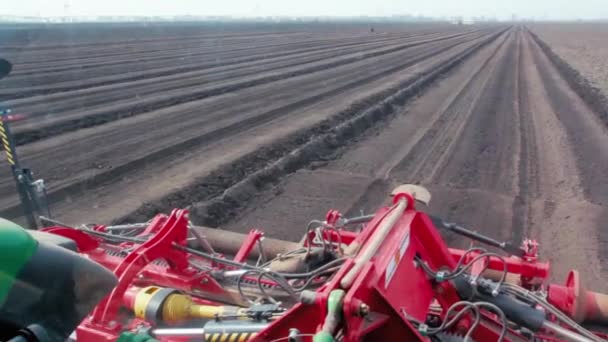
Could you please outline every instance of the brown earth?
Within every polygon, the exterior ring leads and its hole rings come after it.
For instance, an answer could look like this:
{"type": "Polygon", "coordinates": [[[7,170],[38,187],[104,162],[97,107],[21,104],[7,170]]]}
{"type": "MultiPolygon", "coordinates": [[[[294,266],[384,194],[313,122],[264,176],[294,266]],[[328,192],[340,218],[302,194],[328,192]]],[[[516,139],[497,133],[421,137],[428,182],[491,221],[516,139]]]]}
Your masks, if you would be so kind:
{"type": "MultiPolygon", "coordinates": [[[[275,156],[261,157],[260,150],[282,139],[296,139],[295,143],[284,146],[296,146],[331,119],[350,111],[380,102],[401,87],[415,81],[422,75],[491,39],[503,28],[489,27],[456,29],[444,26],[406,26],[401,31],[373,34],[362,29],[333,33],[321,30],[281,35],[258,34],[252,37],[227,39],[215,55],[222,55],[226,50],[244,57],[267,45],[281,45],[273,53],[283,54],[301,43],[294,35],[318,48],[313,55],[295,51],[286,65],[284,59],[270,56],[250,61],[230,63],[223,58],[222,71],[186,72],[174,78],[172,88],[165,88],[165,76],[157,76],[157,65],[142,63],[142,68],[150,71],[143,83],[133,85],[131,80],[100,86],[91,86],[88,74],[74,73],[71,77],[82,88],[6,101],[15,111],[29,112],[30,118],[11,127],[18,137],[40,129],[45,134],[32,133],[19,149],[23,162],[49,183],[49,194],[56,217],[72,222],[94,221],[101,222],[128,215],[147,203],[163,200],[169,194],[177,192],[181,200],[174,205],[185,206],[198,201],[202,195],[182,192],[223,165],[230,165],[243,158],[253,158],[268,164],[280,153],[271,148],[275,156]],[[355,46],[339,47],[347,41],[356,42],[355,46]]],[[[0,173],[0,206],[5,217],[20,217],[19,205],[10,173],[0,173]]],[[[33,47],[23,51],[15,61],[15,73],[6,79],[5,91],[20,95],[20,88],[11,88],[11,84],[18,84],[29,65],[19,63],[41,57],[39,49],[33,47]]],[[[75,56],[81,48],[82,65],[88,65],[89,55],[107,50],[106,44],[76,46],[75,56]]],[[[113,72],[104,66],[91,66],[101,78],[113,72]]],[[[136,50],[157,49],[158,42],[145,41],[136,50]]],[[[48,66],[48,70],[32,74],[39,78],[55,72],[56,65],[48,66]]],[[[111,49],[117,55],[123,55],[122,49],[111,49]]],[[[248,170],[238,170],[239,177],[248,170]]],[[[122,66],[123,74],[130,66],[122,66]]],[[[219,40],[214,37],[208,45],[219,40]]],[[[69,57],[65,63],[74,63],[69,57]]]]}
{"type": "MultiPolygon", "coordinates": [[[[561,280],[569,268],[580,268],[591,288],[608,290],[605,284],[608,234],[604,227],[608,214],[608,133],[601,113],[587,100],[590,90],[573,81],[543,43],[523,27],[422,25],[386,26],[371,34],[367,25],[262,27],[244,32],[237,29],[223,30],[177,26],[146,31],[140,28],[109,27],[77,37],[42,29],[18,39],[8,39],[0,51],[15,62],[15,73],[1,83],[0,98],[14,110],[28,114],[30,118],[13,126],[24,163],[48,182],[54,217],[69,223],[123,221],[140,221],[175,207],[190,207],[194,222],[240,231],[262,227],[271,237],[298,240],[308,220],[322,217],[330,207],[351,214],[375,210],[395,184],[410,182],[425,184],[434,195],[429,211],[501,239],[518,241],[527,236],[539,239],[543,256],[554,263],[555,277],[561,280]]],[[[19,220],[21,215],[11,176],[4,168],[0,172],[0,215],[19,220]]],[[[448,236],[452,245],[463,246],[467,242],[448,236]]]]}
{"type": "Polygon", "coordinates": [[[602,23],[572,23],[568,24],[562,23],[557,24],[538,24],[530,25],[530,29],[535,33],[553,49],[557,54],[578,71],[596,87],[600,88],[605,94],[608,94],[608,43],[608,24],[602,23]]]}
{"type": "MultiPolygon", "coordinates": [[[[608,133],[596,115],[567,84],[526,30],[519,28],[486,47],[413,103],[399,108],[394,118],[344,151],[337,159],[294,173],[255,201],[227,224],[225,229],[245,231],[252,227],[263,228],[282,238],[298,238],[309,219],[324,217],[327,208],[337,208],[350,215],[374,210],[385,201],[390,190],[399,183],[420,183],[430,189],[433,195],[429,211],[502,240],[518,241],[527,236],[540,240],[542,256],[553,263],[554,277],[561,282],[570,268],[580,269],[588,285],[599,290],[607,290],[605,262],[608,239],[605,226],[608,215],[608,185],[605,174],[608,169],[608,133]]],[[[462,247],[468,244],[465,240],[450,238],[453,244],[462,247]]]]}

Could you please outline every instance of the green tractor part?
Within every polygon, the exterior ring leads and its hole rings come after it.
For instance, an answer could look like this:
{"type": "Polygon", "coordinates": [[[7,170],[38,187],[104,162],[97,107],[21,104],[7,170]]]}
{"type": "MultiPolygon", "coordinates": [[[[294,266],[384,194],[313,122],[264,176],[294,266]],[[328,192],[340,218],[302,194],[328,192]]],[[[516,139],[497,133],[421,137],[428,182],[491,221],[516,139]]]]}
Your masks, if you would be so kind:
{"type": "Polygon", "coordinates": [[[315,334],[313,341],[316,342],[334,342],[334,338],[333,336],[336,330],[342,319],[343,311],[343,300],[345,295],[345,291],[340,289],[331,291],[329,296],[327,306],[327,314],[321,331],[315,334]]]}
{"type": "Polygon", "coordinates": [[[7,340],[19,335],[21,330],[33,326],[40,326],[53,341],[67,338],[92,309],[113,289],[117,281],[113,273],[96,263],[64,247],[64,243],[45,238],[48,233],[33,231],[34,235],[11,221],[0,219],[0,283],[0,340],[7,340]]]}

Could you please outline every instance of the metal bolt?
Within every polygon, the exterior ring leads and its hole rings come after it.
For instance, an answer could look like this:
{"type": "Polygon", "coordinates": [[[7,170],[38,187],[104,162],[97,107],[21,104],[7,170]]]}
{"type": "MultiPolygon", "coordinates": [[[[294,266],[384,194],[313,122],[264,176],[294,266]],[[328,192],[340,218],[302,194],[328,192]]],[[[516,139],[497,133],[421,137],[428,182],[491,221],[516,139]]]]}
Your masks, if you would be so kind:
{"type": "Polygon", "coordinates": [[[299,330],[295,328],[291,328],[289,329],[288,342],[300,342],[302,341],[301,334],[299,330]]]}
{"type": "Polygon", "coordinates": [[[365,317],[369,314],[370,310],[369,306],[367,304],[363,303],[362,302],[359,306],[359,313],[358,311],[359,316],[364,317],[365,317]]]}
{"type": "Polygon", "coordinates": [[[315,304],[317,296],[315,291],[305,290],[300,293],[300,299],[301,303],[309,305],[315,304]]]}

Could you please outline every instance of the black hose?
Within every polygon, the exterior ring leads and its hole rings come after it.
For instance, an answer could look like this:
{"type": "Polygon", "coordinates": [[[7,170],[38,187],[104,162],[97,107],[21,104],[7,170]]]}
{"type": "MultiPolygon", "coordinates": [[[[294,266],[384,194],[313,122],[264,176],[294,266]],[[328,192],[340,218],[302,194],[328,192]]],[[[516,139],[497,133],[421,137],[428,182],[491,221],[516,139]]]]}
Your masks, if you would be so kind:
{"type": "Polygon", "coordinates": [[[495,296],[490,295],[477,291],[473,288],[465,277],[459,277],[453,280],[458,293],[461,298],[472,298],[477,301],[489,302],[501,309],[509,320],[519,325],[527,328],[534,332],[538,331],[542,328],[546,318],[545,313],[518,301],[514,298],[501,292],[495,296]]]}

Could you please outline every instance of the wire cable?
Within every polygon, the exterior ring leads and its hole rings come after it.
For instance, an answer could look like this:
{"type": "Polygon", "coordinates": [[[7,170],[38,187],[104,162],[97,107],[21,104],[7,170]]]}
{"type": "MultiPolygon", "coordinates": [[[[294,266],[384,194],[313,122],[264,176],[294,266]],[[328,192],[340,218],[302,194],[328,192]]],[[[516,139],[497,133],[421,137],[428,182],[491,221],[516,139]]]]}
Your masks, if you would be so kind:
{"type": "Polygon", "coordinates": [[[331,268],[335,266],[340,265],[346,261],[346,258],[339,258],[329,262],[322,266],[312,271],[304,273],[277,273],[287,279],[307,278],[315,275],[327,269],[331,268]]]}
{"type": "Polygon", "coordinates": [[[475,305],[479,307],[484,307],[489,310],[495,312],[499,316],[501,320],[502,326],[501,332],[497,341],[498,342],[502,342],[505,338],[508,331],[508,321],[504,312],[497,306],[491,303],[487,302],[476,302],[475,305]]]}
{"type": "Polygon", "coordinates": [[[298,254],[306,253],[306,248],[302,247],[302,248],[295,249],[278,255],[275,258],[271,259],[260,265],[261,268],[264,268],[270,265],[272,262],[277,261],[281,261],[289,259],[298,256],[298,254]]]}
{"type": "Polygon", "coordinates": [[[515,284],[505,283],[504,288],[505,292],[514,295],[530,299],[557,318],[557,319],[582,335],[594,341],[601,342],[605,340],[596,335],[576,322],[547,301],[541,296],[515,284]]]}
{"type": "MultiPolygon", "coordinates": [[[[208,253],[202,252],[192,248],[174,243],[173,246],[175,248],[189,253],[195,255],[205,258],[209,259],[218,263],[239,268],[257,270],[264,270],[260,268],[252,265],[251,265],[234,261],[213,255],[208,253]]],[[[134,237],[123,236],[95,231],[88,228],[81,228],[81,230],[89,234],[101,237],[107,240],[119,242],[127,242],[144,243],[148,240],[134,237]]],[[[77,228],[66,226],[65,227],[77,229],[77,228]]]]}
{"type": "Polygon", "coordinates": [[[455,269],[459,269],[466,258],[467,255],[475,251],[478,251],[482,253],[487,253],[487,251],[485,248],[479,247],[471,247],[463,253],[459,259],[455,267],[455,269]]]}
{"type": "Polygon", "coordinates": [[[337,267],[331,268],[319,273],[314,276],[309,277],[303,284],[297,287],[293,287],[293,288],[296,292],[300,292],[304,290],[309,287],[312,282],[318,277],[325,274],[330,274],[335,272],[341,268],[341,265],[337,267]]]}
{"type": "MultiPolygon", "coordinates": [[[[494,312],[501,318],[502,328],[497,341],[502,342],[506,336],[508,329],[508,321],[505,314],[500,308],[493,304],[488,302],[481,302],[459,301],[450,306],[446,312],[445,317],[439,327],[426,329],[427,335],[432,336],[449,330],[462,318],[468,313],[472,313],[475,317],[473,322],[464,336],[464,341],[469,340],[475,330],[481,322],[481,308],[494,312]],[[460,306],[463,309],[457,310],[460,306]]],[[[412,318],[408,319],[418,327],[424,325],[412,318]]]]}
{"type": "MultiPolygon", "coordinates": [[[[336,259],[322,266],[311,272],[291,274],[287,273],[279,273],[271,272],[263,268],[233,261],[178,244],[173,244],[174,248],[211,260],[218,263],[241,269],[248,270],[237,278],[237,288],[241,297],[246,298],[240,285],[245,275],[252,273],[258,274],[258,287],[262,295],[272,301],[272,298],[261,285],[261,279],[265,277],[269,279],[275,283],[292,297],[297,299],[296,291],[288,284],[287,279],[306,279],[305,284],[308,286],[318,275],[336,271],[335,266],[341,265],[345,260],[345,258],[336,259]]],[[[80,230],[84,232],[104,239],[104,240],[116,242],[125,242],[144,243],[148,240],[142,238],[125,236],[95,231],[84,225],[80,230]]],[[[53,220],[52,223],[69,228],[78,229],[53,220]]],[[[291,251],[295,253],[300,250],[291,251]]],[[[202,269],[196,265],[198,269],[202,269]]]]}
{"type": "MultiPolygon", "coordinates": [[[[307,225],[305,232],[305,237],[307,242],[306,253],[306,259],[308,259],[309,255],[310,255],[313,241],[311,240],[310,235],[310,231],[314,229],[314,230],[325,225],[325,222],[318,220],[311,220],[307,225]],[[313,227],[313,223],[314,224],[318,225],[313,227]]],[[[321,240],[323,244],[323,248],[325,248],[325,243],[323,237],[321,240]]]]}
{"type": "Polygon", "coordinates": [[[248,297],[244,295],[241,284],[246,275],[253,273],[257,274],[256,284],[260,292],[263,296],[274,304],[278,303],[274,298],[267,293],[265,288],[264,288],[261,280],[265,277],[269,279],[291,296],[295,300],[299,299],[295,290],[289,285],[285,279],[281,279],[282,277],[278,274],[274,273],[264,270],[247,270],[238,276],[236,283],[237,289],[241,297],[247,301],[252,304],[253,302],[248,297]]]}
{"type": "Polygon", "coordinates": [[[508,266],[506,260],[501,256],[495,253],[489,252],[482,253],[473,258],[468,264],[458,267],[458,265],[462,265],[465,256],[478,248],[473,248],[468,250],[461,256],[456,269],[450,272],[438,271],[439,272],[433,271],[420,257],[415,259],[425,272],[437,280],[442,281],[452,280],[462,275],[467,271],[478,261],[484,258],[495,257],[502,261],[503,267],[503,271],[500,279],[494,291],[499,291],[500,287],[504,284],[508,273],[508,266]]]}
{"type": "Polygon", "coordinates": [[[470,311],[476,316],[473,323],[467,332],[465,336],[465,340],[470,337],[470,336],[479,323],[480,317],[479,308],[473,302],[465,301],[460,301],[451,305],[446,312],[445,318],[442,322],[439,327],[435,328],[430,328],[426,331],[428,335],[435,335],[441,332],[445,331],[449,329],[455,324],[465,315],[470,311]],[[465,306],[461,310],[456,313],[451,319],[450,316],[459,306],[465,306]]]}

